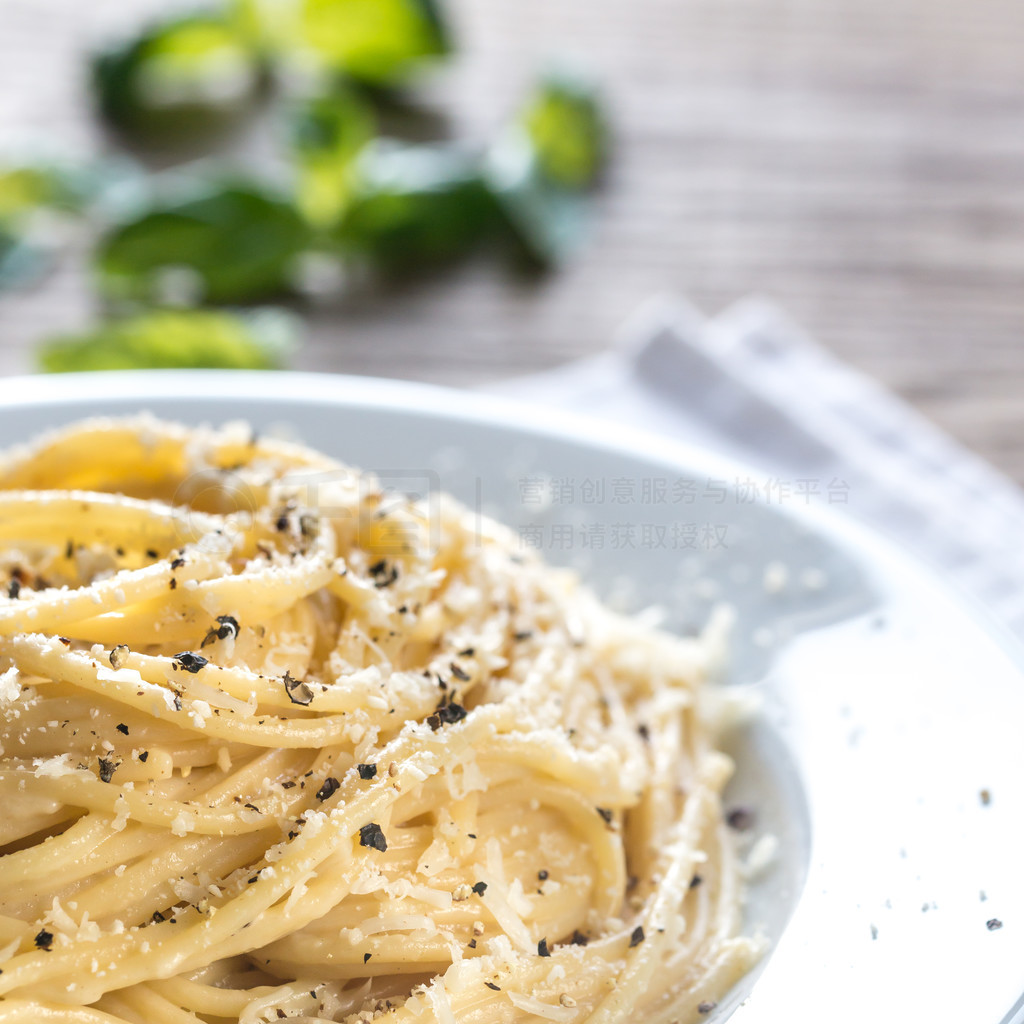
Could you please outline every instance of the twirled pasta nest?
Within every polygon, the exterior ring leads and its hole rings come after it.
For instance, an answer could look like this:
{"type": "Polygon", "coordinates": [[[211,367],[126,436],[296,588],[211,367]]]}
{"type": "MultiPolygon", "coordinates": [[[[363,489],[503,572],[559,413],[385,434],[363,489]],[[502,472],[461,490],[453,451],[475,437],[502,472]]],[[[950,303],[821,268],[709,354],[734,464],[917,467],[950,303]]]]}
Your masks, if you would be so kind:
{"type": "Polygon", "coordinates": [[[570,577],[520,550],[512,533],[438,496],[416,502],[384,491],[375,479],[298,446],[262,440],[242,426],[194,431],[148,419],[82,423],[10,454],[0,465],[0,972],[0,1022],[260,1022],[269,1020],[427,1022],[660,1022],[701,1020],[758,955],[758,943],[738,936],[738,881],[719,797],[732,765],[718,750],[701,683],[713,653],[706,641],[672,638],[605,609],[570,577]]]}

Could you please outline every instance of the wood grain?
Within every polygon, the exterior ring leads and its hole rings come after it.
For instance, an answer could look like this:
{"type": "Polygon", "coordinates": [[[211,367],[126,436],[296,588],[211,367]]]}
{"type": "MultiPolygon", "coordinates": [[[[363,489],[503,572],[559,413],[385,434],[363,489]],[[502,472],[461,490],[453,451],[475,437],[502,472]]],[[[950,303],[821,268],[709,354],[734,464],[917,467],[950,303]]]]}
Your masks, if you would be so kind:
{"type": "MultiPolygon", "coordinates": [[[[481,140],[513,105],[535,69],[553,54],[575,53],[605,80],[616,123],[615,161],[599,201],[591,244],[570,268],[529,286],[484,263],[414,288],[351,299],[317,311],[300,367],[469,384],[553,365],[606,347],[620,322],[653,291],[675,289],[711,313],[751,292],[771,297],[836,353],[897,390],[951,433],[1024,483],[1024,6],[1013,0],[633,0],[449,0],[463,51],[453,71],[432,87],[438,103],[453,110],[453,131],[481,140]]],[[[92,42],[167,3],[134,3],[131,12],[116,0],[0,0],[0,141],[4,148],[39,132],[54,144],[90,151],[102,146],[82,81],[82,55],[92,42]]],[[[93,312],[80,243],[71,244],[56,274],[31,293],[0,297],[0,374],[30,370],[32,341],[47,332],[80,324],[93,312]]]]}

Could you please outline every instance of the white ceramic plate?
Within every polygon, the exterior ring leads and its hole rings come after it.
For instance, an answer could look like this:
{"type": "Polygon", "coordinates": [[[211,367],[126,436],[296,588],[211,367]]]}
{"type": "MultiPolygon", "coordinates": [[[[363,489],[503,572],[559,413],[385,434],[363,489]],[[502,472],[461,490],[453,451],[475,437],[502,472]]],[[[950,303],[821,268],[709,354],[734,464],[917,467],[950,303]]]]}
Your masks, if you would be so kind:
{"type": "Polygon", "coordinates": [[[551,560],[577,564],[592,587],[636,608],[661,604],[670,629],[694,630],[720,600],[733,604],[738,617],[726,685],[743,687],[762,698],[762,716],[735,741],[739,771],[728,800],[756,809],[756,830],[778,836],[778,856],[751,888],[747,919],[772,939],[772,954],[708,1019],[771,1024],[785,1020],[965,1022],[999,1024],[1024,1021],[1024,892],[1020,838],[1024,790],[1024,677],[1021,653],[929,573],[886,544],[840,517],[748,502],[731,484],[748,472],[705,453],[488,397],[388,381],[308,375],[174,372],[8,380],[0,404],[0,444],[7,445],[79,417],[145,411],[191,423],[245,418],[261,429],[286,429],[321,450],[379,473],[392,485],[420,493],[440,487],[520,529],[524,544],[543,546],[551,560]]]}

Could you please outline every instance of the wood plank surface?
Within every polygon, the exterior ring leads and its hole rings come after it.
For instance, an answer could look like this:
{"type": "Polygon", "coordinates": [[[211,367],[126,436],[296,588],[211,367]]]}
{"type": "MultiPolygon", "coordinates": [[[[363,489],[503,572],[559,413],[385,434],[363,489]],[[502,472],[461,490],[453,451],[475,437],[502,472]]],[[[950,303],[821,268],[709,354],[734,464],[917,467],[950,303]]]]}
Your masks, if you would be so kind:
{"type": "MultiPolygon", "coordinates": [[[[351,298],[318,310],[299,367],[469,384],[548,367],[607,347],[619,323],[652,292],[676,290],[710,313],[752,292],[772,298],[835,353],[894,388],[963,442],[1024,483],[1024,5],[1015,0],[502,0],[449,0],[462,51],[454,68],[430,88],[460,136],[482,140],[515,104],[534,70],[552,55],[576,54],[604,80],[617,124],[614,162],[597,207],[590,244],[572,265],[540,282],[525,285],[485,262],[413,288],[351,298]]],[[[91,44],[170,4],[111,0],[0,0],[0,148],[40,135],[54,145],[91,153],[102,146],[83,81],[83,55],[91,44]]],[[[32,342],[45,333],[80,325],[94,310],[83,268],[84,242],[74,242],[54,275],[29,293],[0,296],[0,374],[30,370],[32,342]]]]}

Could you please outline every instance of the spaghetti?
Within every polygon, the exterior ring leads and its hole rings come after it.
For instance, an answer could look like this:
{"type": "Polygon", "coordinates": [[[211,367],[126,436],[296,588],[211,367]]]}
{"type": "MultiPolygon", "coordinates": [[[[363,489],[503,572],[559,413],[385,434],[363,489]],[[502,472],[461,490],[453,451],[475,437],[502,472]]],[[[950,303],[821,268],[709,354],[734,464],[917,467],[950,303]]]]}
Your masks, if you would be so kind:
{"type": "Polygon", "coordinates": [[[526,1021],[663,1024],[701,1020],[758,955],[757,943],[738,935],[739,883],[719,798],[732,766],[716,746],[699,683],[711,655],[706,641],[672,638],[605,610],[567,575],[518,550],[511,533],[444,498],[418,502],[385,492],[374,479],[296,445],[261,440],[242,426],[195,431],[143,418],[82,423],[7,455],[0,465],[0,948],[0,1023],[62,1021],[78,1024],[254,1024],[275,1020],[463,1024],[526,1021]]]}

